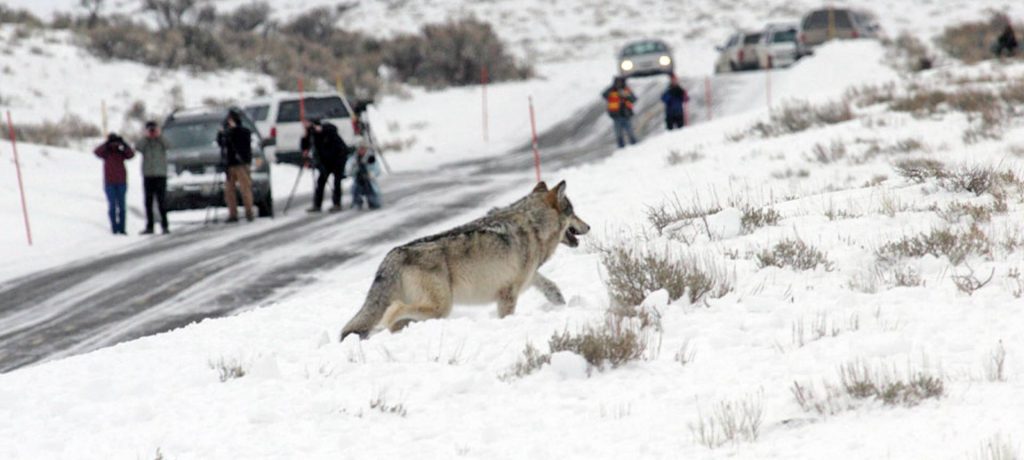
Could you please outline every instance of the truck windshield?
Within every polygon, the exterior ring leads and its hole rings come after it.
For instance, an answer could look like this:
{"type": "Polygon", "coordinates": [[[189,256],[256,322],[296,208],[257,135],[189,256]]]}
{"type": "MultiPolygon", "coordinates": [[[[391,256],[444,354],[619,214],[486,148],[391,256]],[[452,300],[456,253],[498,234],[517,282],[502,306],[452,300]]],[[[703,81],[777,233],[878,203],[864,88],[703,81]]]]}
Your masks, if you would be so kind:
{"type": "Polygon", "coordinates": [[[216,141],[217,133],[220,128],[220,124],[215,120],[196,120],[179,122],[166,126],[163,131],[163,135],[171,149],[188,149],[212,145],[216,145],[216,141]]]}
{"type": "MultiPolygon", "coordinates": [[[[348,118],[349,115],[340,97],[335,96],[331,97],[308,98],[304,99],[304,109],[306,118],[336,119],[337,118],[348,118]]],[[[300,108],[298,100],[286,100],[280,102],[277,122],[296,122],[300,121],[300,108]]]]}

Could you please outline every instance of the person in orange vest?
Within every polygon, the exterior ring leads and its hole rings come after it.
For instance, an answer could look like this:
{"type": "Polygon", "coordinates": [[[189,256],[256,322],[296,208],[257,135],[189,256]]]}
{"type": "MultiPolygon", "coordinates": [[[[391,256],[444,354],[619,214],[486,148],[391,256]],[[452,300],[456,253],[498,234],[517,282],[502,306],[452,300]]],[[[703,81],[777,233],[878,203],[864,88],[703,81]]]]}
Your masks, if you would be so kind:
{"type": "Polygon", "coordinates": [[[624,137],[628,136],[630,144],[636,144],[637,140],[631,121],[633,114],[633,105],[637,99],[627,85],[624,77],[615,77],[612,85],[601,94],[606,101],[608,113],[612,119],[614,124],[614,130],[619,149],[625,147],[624,137]]]}

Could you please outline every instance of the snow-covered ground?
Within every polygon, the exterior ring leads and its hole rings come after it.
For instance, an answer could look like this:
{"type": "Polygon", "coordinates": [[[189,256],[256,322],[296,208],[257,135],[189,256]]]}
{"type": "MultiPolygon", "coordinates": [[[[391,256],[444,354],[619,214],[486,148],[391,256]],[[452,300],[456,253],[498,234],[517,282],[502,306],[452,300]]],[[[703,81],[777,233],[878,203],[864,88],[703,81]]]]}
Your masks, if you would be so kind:
{"type": "MultiPolygon", "coordinates": [[[[561,356],[534,374],[507,382],[498,378],[514,364],[528,342],[544,351],[551,333],[601,321],[609,303],[602,280],[607,279],[595,250],[562,248],[541,271],[560,285],[570,305],[554,308],[533,291],[521,298],[515,315],[499,320],[492,308],[457,307],[450,318],[414,324],[402,332],[337,344],[336,333],[362,302],[384,247],[374,249],[377,255],[320,275],[320,280],[276,305],[0,376],[0,458],[153,458],[158,451],[167,458],[377,458],[407,455],[418,458],[970,458],[992,435],[1023,432],[1020,368],[1024,339],[1015,329],[1024,322],[1011,270],[1021,268],[1020,252],[999,249],[990,257],[972,256],[956,267],[944,257],[928,256],[901,261],[920,277],[920,284],[897,287],[876,270],[875,250],[886,242],[934,228],[963,228],[968,220],[945,222],[936,211],[956,201],[984,205],[993,197],[945,190],[932,180],[918,185],[894,173],[893,162],[901,158],[933,158],[950,165],[988,165],[1020,171],[1017,155],[1024,138],[1019,121],[1010,121],[1001,139],[965,144],[962,135],[969,120],[957,112],[920,119],[876,105],[855,108],[855,120],[776,137],[736,136],[770,115],[764,108],[648,139],[602,162],[548,174],[550,180],[566,178],[577,213],[595,228],[584,240],[607,242],[647,233],[649,247],[713,260],[735,283],[729,294],[693,304],[650,299],[662,318],[657,351],[617,369],[587,373],[576,358],[561,356]],[[857,360],[901,373],[913,369],[943,378],[945,394],[912,407],[857,402],[833,415],[802,411],[791,392],[794,383],[838,382],[838,367],[857,360]],[[752,400],[764,410],[759,439],[706,448],[692,429],[723,401],[752,400]],[[831,266],[808,270],[757,266],[756,254],[789,237],[821,249],[831,266]],[[725,208],[708,216],[707,228],[680,222],[660,237],[645,220],[646,210],[676,196],[683,203],[725,208]],[[741,208],[767,206],[781,214],[779,222],[747,233],[739,232],[741,208]],[[952,276],[965,274],[968,266],[984,276],[994,269],[994,281],[969,296],[956,288],[952,276]],[[1006,351],[1005,382],[986,379],[986,363],[1000,343],[1006,351]],[[815,159],[815,145],[845,144],[845,155],[828,163],[815,159]],[[243,367],[247,375],[221,383],[217,368],[219,363],[243,367]],[[888,148],[906,138],[922,144],[907,154],[888,148]],[[683,366],[673,356],[688,342],[696,355],[683,366]],[[811,324],[824,318],[830,331],[815,341],[811,324]],[[674,165],[667,163],[674,150],[684,159],[674,165]],[[877,142],[884,154],[868,154],[877,142]]],[[[826,46],[816,57],[774,77],[780,98],[796,98],[810,81],[819,83],[811,102],[833,100],[866,74],[882,81],[898,78],[882,64],[884,50],[870,41],[826,46]],[[843,59],[848,79],[822,78],[843,59]]],[[[1009,189],[1006,210],[977,225],[995,241],[1010,237],[1024,213],[1019,190],[1009,189]]],[[[1024,74],[1022,66],[983,66],[953,72],[1024,74]]],[[[917,77],[937,87],[953,84],[940,70],[917,77]]],[[[507,202],[527,191],[512,190],[498,202],[507,202]]],[[[421,229],[426,234],[456,223],[421,229]]],[[[496,203],[481,203],[477,216],[496,203]]]]}
{"type": "MultiPolygon", "coordinates": [[[[918,118],[880,104],[854,107],[854,120],[774,137],[743,135],[756,122],[769,120],[763,72],[733,77],[746,96],[722,112],[743,113],[648,139],[604,161],[546,174],[548,180],[566,179],[577,213],[595,228],[584,240],[605,243],[628,240],[654,250],[711,261],[734,283],[730,293],[693,304],[651,297],[646,303],[660,312],[662,331],[644,360],[588,374],[578,358],[562,355],[530,376],[500,380],[531,342],[543,352],[552,333],[600,322],[609,304],[599,253],[586,244],[574,250],[563,247],[542,270],[570,300],[566,307],[551,306],[535,291],[521,297],[516,314],[499,320],[492,308],[456,307],[450,318],[414,324],[401,333],[337,343],[338,330],[360,306],[386,247],[369,248],[367,257],[318,275],[317,280],[275,305],[0,375],[0,458],[196,458],[748,458],[752,459],[977,458],[982,443],[1001,433],[1019,450],[1024,430],[1024,354],[1020,237],[1024,206],[1020,186],[1005,189],[1005,209],[998,211],[993,194],[948,190],[933,179],[918,184],[895,173],[894,163],[905,158],[937,159],[951,168],[988,166],[1023,177],[1024,132],[1019,115],[1008,119],[1000,137],[965,143],[964,131],[977,122],[954,110],[918,118]],[[802,410],[792,392],[794,381],[824,393],[824,382],[838,384],[840,366],[859,362],[897,374],[920,371],[943,379],[944,395],[912,407],[841,399],[834,415],[802,410]],[[895,268],[878,263],[876,251],[887,243],[936,229],[967,230],[972,224],[994,243],[991,255],[970,255],[962,264],[934,254],[902,259],[895,268]],[[758,439],[707,448],[693,428],[727,401],[752,401],[764,411],[758,439]],[[759,266],[756,255],[791,238],[820,249],[829,264],[808,270],[759,266]],[[699,220],[678,222],[660,234],[645,220],[649,208],[677,198],[683,207],[724,208],[699,220]],[[752,207],[777,210],[779,222],[743,233],[739,217],[752,207]],[[969,295],[954,282],[972,271],[985,285],[969,295]],[[243,368],[245,376],[220,382],[218,363],[243,368]],[[989,218],[954,215],[968,205],[994,210],[989,218]],[[992,358],[1005,349],[1002,378],[992,378],[992,358]],[[695,353],[684,366],[674,356],[686,346],[695,353]]],[[[491,144],[480,141],[478,88],[413,93],[411,100],[386,99],[375,109],[379,133],[389,140],[417,137],[413,147],[389,157],[394,166],[414,169],[494,153],[526,141],[525,96],[533,93],[541,127],[560,120],[607,82],[600,55],[624,37],[613,32],[624,28],[611,5],[636,12],[641,2],[580,2],[360,2],[356,12],[385,11],[398,31],[423,19],[453,17],[458,11],[503,18],[498,31],[528,31],[544,38],[527,43],[526,32],[515,43],[549,47],[546,57],[570,50],[577,30],[581,58],[542,65],[543,80],[492,86],[491,144]],[[438,103],[460,108],[449,124],[434,121],[438,103]],[[517,20],[524,13],[540,23],[517,20]]],[[[134,236],[118,242],[107,237],[98,161],[82,151],[25,145],[20,149],[40,248],[21,249],[22,229],[8,147],[0,144],[0,250],[8,261],[0,277],[140,241],[134,236]]],[[[783,100],[836,101],[852,86],[893,81],[908,83],[882,63],[884,50],[872,41],[831,44],[790,70],[771,74],[776,112],[783,100]]],[[[679,42],[699,27],[699,48],[724,35],[726,27],[799,11],[811,3],[765,5],[707,1],[651,18],[652,34],[689,16],[708,18],[679,30],[679,42]]],[[[998,2],[879,2],[859,2],[882,13],[883,26],[934,34],[945,23],[981,16],[998,2]]],[[[1024,66],[986,63],[971,67],[947,66],[911,77],[924,88],[954,88],[957,75],[1024,77],[1024,66]]],[[[530,172],[522,172],[524,186],[457,219],[418,230],[423,235],[454,225],[527,192],[530,172]]],[[[181,80],[198,101],[212,84],[181,80]]],[[[295,176],[274,173],[281,191],[295,176]]],[[[695,60],[708,69],[712,56],[705,49],[695,60]]],[[[97,107],[76,99],[69,110],[97,107]]],[[[49,9],[57,3],[16,1],[49,9]]],[[[988,88],[1000,84],[981,81],[966,86],[988,88]]],[[[39,96],[47,104],[69,96],[39,96]]],[[[28,98],[29,113],[44,112],[28,98]]],[[[0,94],[8,94],[5,74],[0,94]]]]}

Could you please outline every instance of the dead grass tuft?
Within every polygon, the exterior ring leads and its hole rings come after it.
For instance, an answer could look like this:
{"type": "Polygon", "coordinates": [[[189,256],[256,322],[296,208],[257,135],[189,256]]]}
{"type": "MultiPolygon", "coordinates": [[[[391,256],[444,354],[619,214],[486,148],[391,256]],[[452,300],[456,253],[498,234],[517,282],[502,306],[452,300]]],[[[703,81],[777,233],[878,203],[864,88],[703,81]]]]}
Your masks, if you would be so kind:
{"type": "Polygon", "coordinates": [[[960,265],[971,255],[991,255],[992,245],[987,235],[976,225],[972,225],[968,230],[934,229],[929,232],[911,236],[906,236],[900,239],[886,243],[876,250],[876,255],[880,263],[893,264],[907,258],[917,258],[929,255],[936,257],[946,257],[953,265],[960,265]]]}
{"type": "Polygon", "coordinates": [[[607,275],[606,284],[615,305],[638,305],[651,293],[660,289],[666,289],[672,301],[685,297],[691,304],[707,297],[718,298],[732,290],[732,280],[726,271],[710,260],[701,260],[694,256],[675,256],[668,251],[660,252],[636,248],[632,243],[618,243],[598,248],[607,275]]]}
{"type": "Polygon", "coordinates": [[[812,270],[821,265],[828,271],[833,268],[833,264],[829,261],[824,253],[798,239],[788,239],[779,242],[772,247],[763,250],[756,255],[759,268],[771,266],[782,268],[788,267],[797,270],[812,270]]]}

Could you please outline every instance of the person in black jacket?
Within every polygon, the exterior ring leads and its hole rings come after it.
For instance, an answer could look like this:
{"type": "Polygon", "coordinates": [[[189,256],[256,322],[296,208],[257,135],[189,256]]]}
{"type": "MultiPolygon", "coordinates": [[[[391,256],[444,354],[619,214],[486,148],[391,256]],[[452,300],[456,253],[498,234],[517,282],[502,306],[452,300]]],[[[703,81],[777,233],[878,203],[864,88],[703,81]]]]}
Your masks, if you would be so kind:
{"type": "Polygon", "coordinates": [[[225,120],[225,128],[218,133],[217,142],[221,148],[222,162],[225,167],[226,179],[224,190],[229,216],[226,222],[233,223],[238,221],[237,210],[237,194],[241,194],[247,220],[252,221],[254,217],[253,212],[253,202],[252,183],[250,173],[250,167],[252,160],[251,131],[242,125],[240,115],[234,111],[230,111],[225,120]]]}
{"type": "Polygon", "coordinates": [[[349,152],[349,148],[339,135],[337,127],[328,122],[324,122],[318,119],[305,120],[306,134],[302,139],[300,147],[305,161],[308,165],[310,158],[310,150],[312,150],[314,162],[319,170],[319,174],[314,194],[313,205],[306,212],[315,213],[321,212],[324,192],[329,176],[333,176],[332,206],[328,212],[337,212],[342,210],[341,204],[342,192],[341,181],[345,177],[344,169],[349,152]]]}
{"type": "Polygon", "coordinates": [[[1012,26],[1008,19],[1003,31],[998,38],[996,43],[992,49],[997,57],[1001,57],[1004,53],[1011,57],[1015,55],[1018,47],[1018,42],[1012,26]]]}

